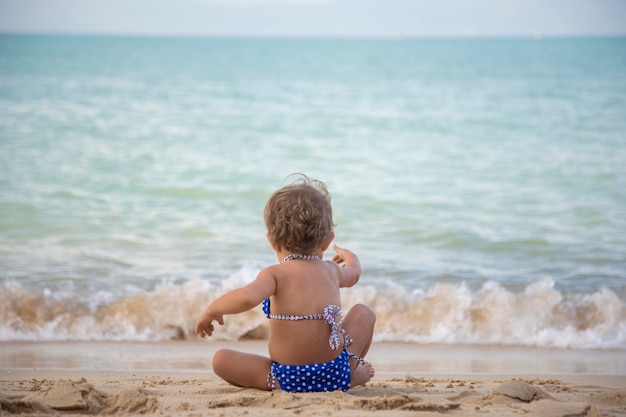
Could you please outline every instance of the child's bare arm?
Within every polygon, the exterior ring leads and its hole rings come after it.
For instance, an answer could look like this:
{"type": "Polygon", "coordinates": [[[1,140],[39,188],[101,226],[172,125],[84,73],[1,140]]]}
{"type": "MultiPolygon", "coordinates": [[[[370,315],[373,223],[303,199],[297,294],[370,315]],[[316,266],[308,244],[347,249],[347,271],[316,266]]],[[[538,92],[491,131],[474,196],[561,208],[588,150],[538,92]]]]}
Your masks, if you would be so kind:
{"type": "Polygon", "coordinates": [[[337,245],[332,245],[337,254],[333,258],[333,262],[340,264],[344,264],[340,271],[342,272],[339,283],[339,287],[350,287],[356,284],[359,280],[361,272],[361,267],[360,262],[356,254],[346,249],[338,247],[337,245]]]}
{"type": "Polygon", "coordinates": [[[214,330],[212,322],[215,321],[222,325],[224,324],[223,316],[229,314],[235,314],[247,311],[253,308],[259,304],[266,298],[275,293],[276,286],[273,274],[266,268],[260,272],[255,281],[241,288],[236,289],[225,294],[217,299],[202,313],[195,326],[195,333],[202,337],[207,336],[211,336],[214,330]]]}

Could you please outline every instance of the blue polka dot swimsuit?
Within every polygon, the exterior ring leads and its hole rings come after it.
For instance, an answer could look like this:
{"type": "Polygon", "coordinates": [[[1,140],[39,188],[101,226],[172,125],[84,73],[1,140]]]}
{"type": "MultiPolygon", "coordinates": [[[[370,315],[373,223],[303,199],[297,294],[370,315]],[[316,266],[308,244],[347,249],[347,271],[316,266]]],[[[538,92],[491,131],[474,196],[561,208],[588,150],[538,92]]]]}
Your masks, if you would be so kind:
{"type": "Polygon", "coordinates": [[[362,364],[366,361],[345,349],[351,343],[350,339],[340,327],[341,323],[341,310],[338,306],[330,305],[324,309],[324,314],[301,316],[271,314],[270,309],[270,300],[266,299],[263,303],[263,310],[268,319],[287,320],[324,320],[331,325],[331,334],[329,340],[330,347],[334,350],[338,349],[340,345],[339,333],[344,334],[344,349],[338,357],[326,363],[303,365],[283,365],[273,360],[267,379],[268,386],[272,391],[276,389],[276,380],[282,390],[290,392],[320,392],[340,390],[346,391],[350,388],[351,372],[349,358],[352,357],[362,364]]]}
{"type": "Polygon", "coordinates": [[[268,377],[268,385],[273,391],[276,387],[276,380],[280,384],[280,388],[285,391],[292,392],[320,392],[341,390],[346,391],[350,388],[351,374],[348,352],[344,349],[339,356],[333,360],[325,363],[305,365],[282,365],[275,361],[273,361],[268,377]]]}

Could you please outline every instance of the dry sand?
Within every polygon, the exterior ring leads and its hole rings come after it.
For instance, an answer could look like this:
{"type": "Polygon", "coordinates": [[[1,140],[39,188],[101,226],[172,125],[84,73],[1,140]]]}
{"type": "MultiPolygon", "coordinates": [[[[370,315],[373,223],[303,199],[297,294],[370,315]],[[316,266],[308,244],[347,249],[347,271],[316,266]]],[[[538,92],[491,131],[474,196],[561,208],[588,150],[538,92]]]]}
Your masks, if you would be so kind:
{"type": "Polygon", "coordinates": [[[377,376],[365,386],[352,389],[347,392],[294,394],[277,391],[273,393],[229,386],[210,371],[210,358],[215,349],[226,346],[256,353],[263,353],[266,345],[260,342],[232,343],[179,342],[155,343],[85,343],[21,342],[17,343],[0,343],[0,391],[1,415],[99,414],[106,415],[259,416],[381,416],[483,416],[626,416],[626,359],[623,351],[583,351],[494,347],[424,346],[405,344],[375,344],[368,358],[377,368],[377,376]]]}

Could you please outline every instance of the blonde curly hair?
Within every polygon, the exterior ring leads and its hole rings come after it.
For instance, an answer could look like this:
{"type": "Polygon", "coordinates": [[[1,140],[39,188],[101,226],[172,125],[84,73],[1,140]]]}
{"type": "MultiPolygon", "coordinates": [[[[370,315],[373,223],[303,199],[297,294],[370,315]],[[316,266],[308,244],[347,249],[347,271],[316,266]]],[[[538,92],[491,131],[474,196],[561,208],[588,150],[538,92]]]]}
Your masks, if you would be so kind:
{"type": "Polygon", "coordinates": [[[286,250],[296,254],[309,255],[317,251],[331,239],[334,225],[332,217],[331,195],[322,181],[311,179],[302,174],[301,177],[290,184],[276,191],[269,199],[264,210],[264,218],[269,238],[276,250],[286,250]]]}

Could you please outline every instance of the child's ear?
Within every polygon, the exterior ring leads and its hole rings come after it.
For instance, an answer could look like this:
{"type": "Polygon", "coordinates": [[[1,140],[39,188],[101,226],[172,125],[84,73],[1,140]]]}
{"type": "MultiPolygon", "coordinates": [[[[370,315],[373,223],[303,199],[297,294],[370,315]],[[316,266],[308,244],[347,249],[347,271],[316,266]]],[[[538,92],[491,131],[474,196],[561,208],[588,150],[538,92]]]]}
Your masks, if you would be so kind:
{"type": "Polygon", "coordinates": [[[279,252],[276,247],[270,236],[269,232],[267,233],[266,234],[266,238],[275,252],[279,252]]]}
{"type": "Polygon", "coordinates": [[[328,240],[324,245],[322,248],[323,253],[325,251],[326,251],[332,242],[334,240],[335,236],[334,232],[331,232],[331,234],[328,240]]]}

